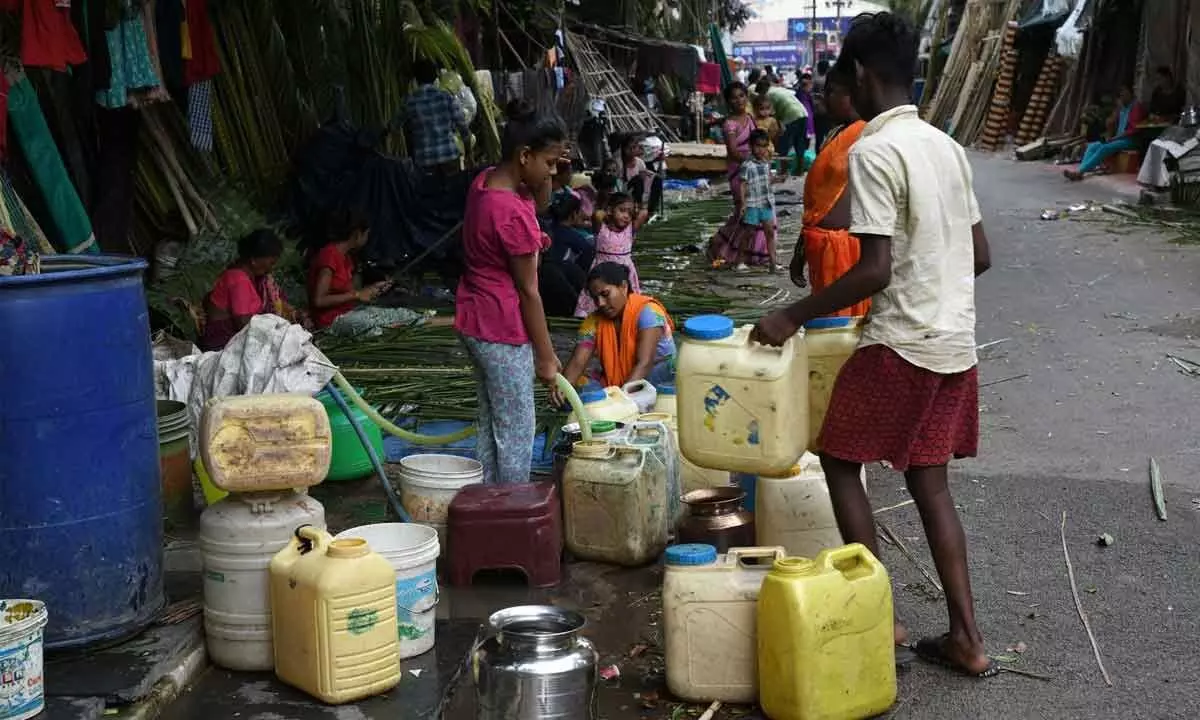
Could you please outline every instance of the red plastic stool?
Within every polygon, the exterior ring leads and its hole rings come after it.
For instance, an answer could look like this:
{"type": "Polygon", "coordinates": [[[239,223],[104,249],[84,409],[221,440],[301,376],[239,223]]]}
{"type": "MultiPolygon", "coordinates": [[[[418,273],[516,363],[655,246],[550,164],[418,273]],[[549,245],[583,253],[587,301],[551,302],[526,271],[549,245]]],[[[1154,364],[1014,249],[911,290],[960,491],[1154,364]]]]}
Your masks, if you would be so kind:
{"type": "Polygon", "coordinates": [[[454,586],[468,586],[479,569],[522,569],[532,587],[549,587],[559,584],[561,577],[560,561],[563,543],[561,510],[557,492],[552,480],[508,485],[470,485],[461,489],[450,503],[448,517],[449,581],[454,586]]]}

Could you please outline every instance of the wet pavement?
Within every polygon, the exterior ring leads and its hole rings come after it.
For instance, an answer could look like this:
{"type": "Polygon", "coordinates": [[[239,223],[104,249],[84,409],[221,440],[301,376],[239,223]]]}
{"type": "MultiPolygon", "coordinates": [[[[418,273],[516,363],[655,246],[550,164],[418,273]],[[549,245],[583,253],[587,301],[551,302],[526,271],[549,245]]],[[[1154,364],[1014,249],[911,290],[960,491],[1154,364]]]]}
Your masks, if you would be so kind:
{"type": "MultiPolygon", "coordinates": [[[[1050,168],[973,154],[978,192],[992,244],[993,268],[978,284],[979,344],[1002,341],[981,351],[981,456],[954,466],[953,489],[967,531],[979,622],[991,652],[1011,667],[1040,677],[1007,673],[985,682],[958,677],[941,669],[914,663],[900,675],[898,704],[886,717],[939,720],[1037,718],[1200,718],[1200,683],[1192,660],[1200,628],[1200,477],[1194,473],[1200,454],[1196,422],[1200,380],[1180,373],[1165,359],[1168,352],[1200,361],[1200,248],[1172,245],[1160,227],[1117,225],[1110,219],[1040,221],[1041,210],[1092,200],[1109,203],[1115,195],[1112,183],[1067,184],[1050,168]],[[1059,526],[1067,512],[1065,534],[1083,604],[1114,687],[1104,683],[1068,586],[1059,526]],[[1167,522],[1156,519],[1145,468],[1153,455],[1166,476],[1167,522]],[[1116,539],[1108,548],[1094,542],[1104,532],[1116,539]]],[[[663,686],[658,567],[631,570],[572,562],[559,589],[533,592],[511,576],[485,577],[473,589],[444,589],[438,615],[449,622],[436,651],[436,672],[406,673],[402,686],[385,698],[328,709],[264,678],[209,670],[162,717],[253,720],[433,717],[435,695],[450,720],[474,718],[473,692],[467,675],[449,683],[470,649],[462,642],[495,609],[528,602],[551,601],[584,612],[603,665],[618,665],[621,676],[600,688],[601,717],[610,720],[695,717],[704,707],[673,703],[663,686]]],[[[893,579],[897,610],[916,636],[944,630],[945,612],[940,594],[902,553],[885,543],[882,553],[893,579]]],[[[386,513],[371,482],[357,488],[325,486],[316,490],[333,518],[353,524],[381,521],[386,513]]],[[[927,568],[932,568],[917,514],[911,505],[878,516],[927,568]]],[[[877,508],[906,500],[900,477],[872,467],[868,487],[877,508]]],[[[719,718],[757,717],[753,708],[723,708],[719,718]]]]}

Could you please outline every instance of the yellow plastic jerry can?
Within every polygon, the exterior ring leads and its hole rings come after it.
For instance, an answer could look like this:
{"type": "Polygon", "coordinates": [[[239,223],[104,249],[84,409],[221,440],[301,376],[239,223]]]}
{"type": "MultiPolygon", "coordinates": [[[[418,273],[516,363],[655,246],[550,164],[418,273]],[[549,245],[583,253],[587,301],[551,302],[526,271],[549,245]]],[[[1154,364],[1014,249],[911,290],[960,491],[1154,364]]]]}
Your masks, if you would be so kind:
{"type": "Polygon", "coordinates": [[[894,705],[897,693],[894,647],[893,603],[889,578],[881,563],[860,543],[821,551],[814,560],[792,557],[778,559],[762,584],[758,604],[758,650],[760,706],[772,720],[855,720],[876,716],[894,705]]]}
{"type": "Polygon", "coordinates": [[[395,571],[389,562],[371,550],[360,538],[333,539],[329,533],[311,526],[300,527],[291,542],[273,558],[270,564],[270,586],[275,669],[279,679],[327,703],[339,704],[358,700],[387,691],[397,685],[401,676],[396,614],[395,571]]]}

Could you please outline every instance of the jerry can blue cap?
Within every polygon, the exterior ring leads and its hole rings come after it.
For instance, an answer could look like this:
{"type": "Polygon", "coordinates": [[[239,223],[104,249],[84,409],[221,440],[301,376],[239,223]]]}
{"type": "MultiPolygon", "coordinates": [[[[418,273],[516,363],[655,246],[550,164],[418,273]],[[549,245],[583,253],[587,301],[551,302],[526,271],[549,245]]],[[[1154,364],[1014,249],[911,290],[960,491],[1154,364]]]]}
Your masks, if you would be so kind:
{"type": "Polygon", "coordinates": [[[657,395],[676,396],[676,386],[671,383],[664,383],[656,386],[657,395]]]}
{"type": "Polygon", "coordinates": [[[838,317],[825,317],[812,319],[803,326],[807,329],[814,330],[835,329],[839,329],[858,325],[862,319],[861,317],[851,317],[842,316],[838,317]]]}
{"type": "Polygon", "coordinates": [[[607,394],[603,389],[589,389],[579,393],[580,400],[584,403],[591,403],[606,400],[607,394]]]}
{"type": "Polygon", "coordinates": [[[678,566],[696,566],[709,564],[715,562],[717,558],[717,552],[714,546],[706,544],[681,544],[668,547],[665,552],[666,564],[678,566]]]}
{"type": "Polygon", "coordinates": [[[734,324],[731,319],[722,315],[701,315],[688,319],[684,324],[684,334],[690,338],[700,340],[717,340],[729,337],[733,334],[734,324]]]}

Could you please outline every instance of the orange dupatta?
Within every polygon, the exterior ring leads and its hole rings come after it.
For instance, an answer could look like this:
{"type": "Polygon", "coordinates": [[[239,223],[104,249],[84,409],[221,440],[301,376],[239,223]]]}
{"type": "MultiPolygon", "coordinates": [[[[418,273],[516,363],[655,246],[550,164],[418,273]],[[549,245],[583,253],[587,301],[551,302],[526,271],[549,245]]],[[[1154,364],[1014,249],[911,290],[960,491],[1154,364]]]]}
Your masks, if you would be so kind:
{"type": "Polygon", "coordinates": [[[595,351],[599,357],[607,386],[621,386],[625,384],[636,363],[638,334],[638,318],[645,306],[652,305],[661,310],[667,321],[668,330],[673,329],[671,320],[661,303],[649,296],[634,293],[630,293],[621,317],[620,328],[618,333],[618,322],[595,312],[596,326],[595,351]]]}
{"type": "MultiPolygon", "coordinates": [[[[860,255],[859,241],[849,233],[848,229],[820,227],[820,223],[841,199],[848,186],[848,155],[850,149],[860,136],[867,123],[860,120],[849,125],[827,142],[818,155],[806,178],[804,190],[803,238],[805,258],[808,265],[813,293],[819,292],[839,278],[858,262],[860,255]]],[[[871,305],[868,298],[838,312],[834,316],[865,316],[871,305]]]]}

